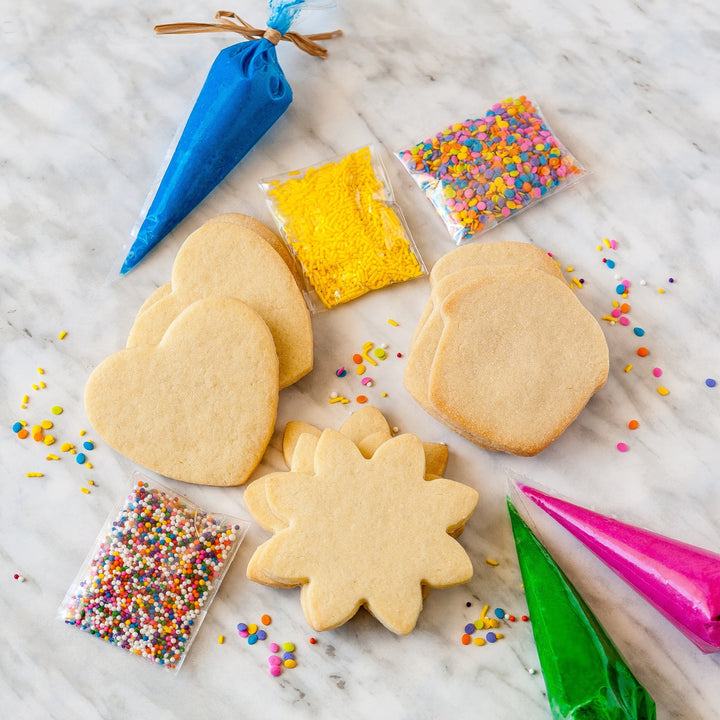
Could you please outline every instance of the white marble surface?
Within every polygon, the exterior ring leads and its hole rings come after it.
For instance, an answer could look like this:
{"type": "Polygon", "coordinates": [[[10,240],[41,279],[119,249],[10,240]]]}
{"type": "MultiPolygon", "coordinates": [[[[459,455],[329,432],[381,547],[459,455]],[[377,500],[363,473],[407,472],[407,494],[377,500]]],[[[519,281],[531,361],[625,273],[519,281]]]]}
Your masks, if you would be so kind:
{"type": "MultiPolygon", "coordinates": [[[[708,389],[705,378],[720,378],[720,355],[717,223],[720,215],[720,13],[712,0],[635,2],[416,0],[363,0],[312,13],[297,29],[308,32],[341,27],[346,36],[332,42],[325,63],[283,46],[279,57],[296,96],[291,108],[242,164],[139,268],[121,282],[107,281],[163,155],[217,51],[235,38],[219,36],[154,37],[154,23],[210,19],[217,7],[184,1],[94,3],[80,0],[44,0],[31,4],[0,0],[0,181],[1,355],[0,512],[0,703],[7,718],[368,717],[550,719],[537,659],[529,625],[516,625],[494,647],[463,647],[458,637],[485,602],[521,614],[525,607],[504,500],[507,470],[514,470],[587,506],[719,552],[720,388],[708,389]],[[45,448],[16,438],[9,428],[17,419],[39,421],[55,403],[66,409],[55,425],[58,438],[73,440],[86,424],[82,402],[84,379],[105,356],[122,347],[135,313],[150,291],[168,280],[173,258],[184,237],[205,219],[225,211],[241,211],[271,222],[256,181],[374,142],[384,151],[396,195],[428,266],[453,247],[440,221],[391,153],[518,91],[539,101],[555,131],[592,172],[583,182],[492,230],[487,240],[532,240],[586,280],[579,296],[598,319],[610,309],[617,280],[600,258],[613,257],[620,275],[632,281],[631,315],[652,355],[640,362],[631,329],[603,324],[612,357],[609,382],[562,437],[540,456],[524,459],[489,453],[457,437],[423,413],[401,387],[402,359],[429,290],[425,279],[394,287],[315,317],[316,367],[312,374],[281,394],[278,429],[290,418],[336,428],[357,405],[328,405],[332,390],[354,397],[360,389],[356,379],[340,381],[333,374],[368,340],[388,343],[392,357],[378,369],[371,397],[398,428],[451,446],[447,476],[476,486],[482,498],[461,539],[477,567],[469,586],[431,593],[414,633],[398,639],[364,613],[311,645],[296,593],[252,585],[243,568],[265,532],[252,527],[180,673],[175,677],[58,622],[56,609],[108,513],[117,505],[134,466],[102,444],[93,452],[92,495],[79,492],[91,472],[70,461],[45,462],[45,448]],[[266,648],[249,647],[233,633],[236,622],[257,620],[266,611],[274,617],[271,639],[296,641],[299,666],[276,679],[267,673],[266,648]],[[662,367],[667,397],[657,394],[654,366],[662,367]],[[597,252],[604,236],[618,240],[615,253],[597,252]],[[42,366],[47,389],[33,392],[42,366]],[[27,412],[19,408],[24,393],[31,395],[27,412]],[[625,426],[632,417],[641,423],[633,433],[625,426]],[[624,455],[614,448],[621,440],[631,447],[624,455]]],[[[538,517],[544,537],[658,705],[659,719],[700,720],[718,716],[720,655],[705,656],[575,542],[538,517]]],[[[208,507],[246,517],[241,490],[171,485],[208,507]]],[[[277,432],[258,473],[283,467],[277,432]]],[[[232,7],[257,25],[266,19],[263,2],[232,7]]]]}

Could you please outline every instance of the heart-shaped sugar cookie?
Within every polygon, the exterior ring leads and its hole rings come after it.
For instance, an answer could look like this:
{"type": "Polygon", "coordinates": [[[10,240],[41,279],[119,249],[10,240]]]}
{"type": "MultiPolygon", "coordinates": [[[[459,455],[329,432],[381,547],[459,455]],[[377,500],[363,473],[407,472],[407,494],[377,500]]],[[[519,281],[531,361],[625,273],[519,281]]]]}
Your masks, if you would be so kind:
{"type": "Polygon", "coordinates": [[[313,365],[313,338],[309,311],[292,272],[275,249],[256,232],[234,221],[212,220],[190,235],[179,250],[173,266],[170,293],[162,294],[138,316],[130,332],[127,347],[156,344],[174,319],[191,303],[205,297],[226,296],[240,299],[257,312],[269,328],[275,343],[279,365],[279,380],[281,388],[292,384],[310,371],[313,365]]]}
{"type": "Polygon", "coordinates": [[[85,389],[85,405],[89,420],[98,434],[113,448],[144,467],[171,478],[197,484],[230,486],[244,483],[260,461],[273,432],[278,402],[278,361],[272,336],[267,326],[255,311],[236,298],[214,297],[192,303],[178,315],[157,344],[126,348],[105,359],[91,374],[85,389]]]}

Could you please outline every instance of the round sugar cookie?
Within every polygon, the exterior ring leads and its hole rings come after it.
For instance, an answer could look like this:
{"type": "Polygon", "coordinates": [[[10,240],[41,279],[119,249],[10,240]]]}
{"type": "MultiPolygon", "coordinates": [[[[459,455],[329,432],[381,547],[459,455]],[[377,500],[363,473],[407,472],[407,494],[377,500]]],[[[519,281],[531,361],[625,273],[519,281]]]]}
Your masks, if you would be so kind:
{"type": "Polygon", "coordinates": [[[435,353],[428,384],[428,400],[442,420],[478,444],[490,449],[528,456],[539,453],[560,436],[585,406],[590,398],[606,382],[608,371],[608,349],[601,327],[565,283],[539,270],[505,266],[488,272],[486,276],[466,283],[448,295],[440,307],[444,327],[435,353]]]}
{"type": "Polygon", "coordinates": [[[175,318],[157,344],[126,348],[105,359],[90,375],[85,388],[85,407],[92,426],[108,445],[142,466],[176,480],[205,485],[239,485],[246,481],[261,459],[272,435],[278,402],[278,362],[272,335],[262,318],[245,303],[231,297],[213,297],[193,302],[175,318]]]}
{"type": "Polygon", "coordinates": [[[131,329],[127,343],[128,347],[156,344],[175,317],[189,304],[204,297],[217,296],[235,297],[246,303],[262,317],[272,333],[278,356],[281,388],[292,384],[309,372],[313,365],[313,340],[310,314],[301,292],[292,274],[278,253],[257,233],[235,222],[210,221],[189,236],[177,254],[172,270],[171,292],[152,304],[139,316],[131,329]]]}

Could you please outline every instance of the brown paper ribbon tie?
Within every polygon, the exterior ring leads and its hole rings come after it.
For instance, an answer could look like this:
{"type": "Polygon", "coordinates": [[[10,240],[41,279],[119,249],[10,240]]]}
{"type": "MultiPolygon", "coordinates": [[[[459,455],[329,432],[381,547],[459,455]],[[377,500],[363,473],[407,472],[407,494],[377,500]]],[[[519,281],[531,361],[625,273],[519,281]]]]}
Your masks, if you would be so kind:
{"type": "Polygon", "coordinates": [[[155,26],[154,29],[157,34],[181,34],[222,32],[231,31],[242,35],[247,39],[265,38],[275,45],[281,40],[292,42],[299,48],[311,55],[323,58],[327,57],[327,49],[315,41],[320,40],[325,40],[334,38],[342,35],[342,31],[338,30],[330,32],[305,35],[290,31],[283,35],[277,30],[273,28],[260,29],[252,26],[233,12],[220,10],[214,15],[218,23],[185,23],[163,24],[155,26]]]}

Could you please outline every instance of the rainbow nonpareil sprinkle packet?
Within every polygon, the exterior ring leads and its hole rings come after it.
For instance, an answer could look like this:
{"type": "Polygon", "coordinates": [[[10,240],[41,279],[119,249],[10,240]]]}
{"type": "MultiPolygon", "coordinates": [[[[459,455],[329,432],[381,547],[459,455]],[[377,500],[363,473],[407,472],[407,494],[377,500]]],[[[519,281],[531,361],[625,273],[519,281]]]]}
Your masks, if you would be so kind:
{"type": "Polygon", "coordinates": [[[522,95],[497,103],[481,117],[452,124],[426,140],[396,154],[416,183],[423,191],[445,223],[455,243],[460,244],[492,228],[505,219],[579,180],[587,172],[551,131],[537,105],[522,95]]]}
{"type": "Polygon", "coordinates": [[[153,482],[139,473],[135,473],[133,486],[120,508],[110,515],[87,559],[67,592],[58,612],[59,618],[66,623],[174,672],[178,671],[245,534],[249,523],[228,516],[210,514],[171,490],[153,482]]]}

